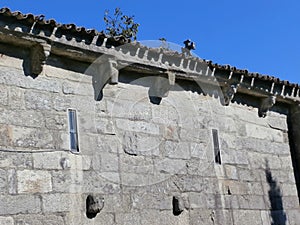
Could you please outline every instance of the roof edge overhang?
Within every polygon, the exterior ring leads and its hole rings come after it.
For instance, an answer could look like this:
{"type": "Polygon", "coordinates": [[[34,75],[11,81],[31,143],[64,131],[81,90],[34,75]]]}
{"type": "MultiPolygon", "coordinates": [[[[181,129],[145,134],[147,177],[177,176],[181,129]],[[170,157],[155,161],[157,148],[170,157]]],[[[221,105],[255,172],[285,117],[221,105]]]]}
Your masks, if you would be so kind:
{"type": "Polygon", "coordinates": [[[141,73],[166,74],[171,72],[175,75],[176,79],[191,80],[210,83],[223,87],[229,87],[233,85],[238,88],[237,92],[246,94],[262,98],[272,96],[276,96],[276,101],[295,105],[300,103],[300,92],[299,85],[284,81],[274,77],[250,72],[226,65],[220,65],[192,56],[172,51],[167,51],[161,48],[151,48],[142,45],[138,42],[131,42],[121,37],[110,37],[100,32],[77,27],[73,24],[59,24],[52,20],[45,20],[39,16],[34,16],[30,14],[25,15],[18,12],[11,12],[8,8],[0,9],[0,43],[15,45],[29,48],[35,48],[38,44],[44,52],[42,59],[38,60],[42,63],[49,54],[70,58],[69,59],[83,62],[92,63],[100,57],[104,55],[115,59],[118,64],[125,65],[127,70],[137,71],[141,73]]]}

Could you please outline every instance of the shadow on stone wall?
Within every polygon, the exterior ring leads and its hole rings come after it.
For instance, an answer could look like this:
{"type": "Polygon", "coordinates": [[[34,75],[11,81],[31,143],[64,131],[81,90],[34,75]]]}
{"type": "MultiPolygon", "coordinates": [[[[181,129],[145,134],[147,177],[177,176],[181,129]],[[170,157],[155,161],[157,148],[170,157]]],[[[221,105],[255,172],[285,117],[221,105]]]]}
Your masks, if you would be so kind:
{"type": "Polygon", "coordinates": [[[271,225],[286,225],[286,222],[287,218],[283,208],[282,194],[277,182],[272,176],[271,169],[270,171],[268,160],[266,160],[265,163],[266,167],[265,171],[266,179],[268,183],[270,188],[268,192],[268,195],[271,206],[271,217],[272,221],[271,225]]]}
{"type": "Polygon", "coordinates": [[[288,129],[288,133],[289,143],[291,155],[292,163],[297,190],[299,205],[300,203],[300,155],[298,154],[297,154],[299,147],[299,129],[300,125],[299,116],[300,112],[296,111],[293,111],[298,108],[294,108],[296,109],[291,108],[290,112],[287,118],[288,129]]]}

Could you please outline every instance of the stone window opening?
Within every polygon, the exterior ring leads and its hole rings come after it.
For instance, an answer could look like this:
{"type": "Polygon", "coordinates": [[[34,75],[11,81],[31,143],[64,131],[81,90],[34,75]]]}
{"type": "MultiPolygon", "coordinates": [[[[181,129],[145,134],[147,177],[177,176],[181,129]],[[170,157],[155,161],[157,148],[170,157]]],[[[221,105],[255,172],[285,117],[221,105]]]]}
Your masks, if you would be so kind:
{"type": "Polygon", "coordinates": [[[214,153],[215,163],[221,165],[221,155],[219,143],[218,130],[216,129],[212,129],[213,143],[214,149],[214,153]]]}
{"type": "Polygon", "coordinates": [[[80,152],[79,151],[78,135],[77,118],[77,113],[75,109],[68,109],[68,113],[69,127],[70,147],[71,152],[76,153],[80,152]]]}

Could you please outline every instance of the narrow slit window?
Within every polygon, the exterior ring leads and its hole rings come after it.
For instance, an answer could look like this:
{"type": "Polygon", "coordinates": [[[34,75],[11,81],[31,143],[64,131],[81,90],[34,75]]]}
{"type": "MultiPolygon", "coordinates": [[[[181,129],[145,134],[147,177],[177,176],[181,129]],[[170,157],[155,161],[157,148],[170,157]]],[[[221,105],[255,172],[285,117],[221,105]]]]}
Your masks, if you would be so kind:
{"type": "Polygon", "coordinates": [[[69,128],[70,144],[70,148],[72,152],[79,152],[78,135],[77,123],[77,119],[76,110],[72,109],[69,109],[68,112],[69,124],[69,128]]]}
{"type": "Polygon", "coordinates": [[[212,128],[213,141],[214,151],[215,163],[220,164],[221,164],[221,157],[219,144],[218,131],[219,130],[213,129],[212,128]]]}

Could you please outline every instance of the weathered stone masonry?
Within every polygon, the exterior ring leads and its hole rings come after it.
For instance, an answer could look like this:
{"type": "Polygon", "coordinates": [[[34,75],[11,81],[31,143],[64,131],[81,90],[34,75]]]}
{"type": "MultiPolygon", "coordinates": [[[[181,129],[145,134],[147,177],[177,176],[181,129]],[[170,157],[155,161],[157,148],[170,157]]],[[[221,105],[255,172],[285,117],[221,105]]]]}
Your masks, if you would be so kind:
{"type": "Polygon", "coordinates": [[[71,25],[64,25],[29,14],[13,13],[8,9],[0,9],[0,224],[10,225],[39,224],[188,224],[222,225],[227,224],[244,225],[279,224],[298,225],[300,220],[299,199],[300,144],[299,139],[299,86],[272,77],[254,74],[228,66],[222,66],[184,54],[158,49],[153,49],[115,37],[106,37],[104,34],[71,25]],[[70,125],[68,114],[69,109],[76,110],[79,152],[70,150],[70,125]]]}

